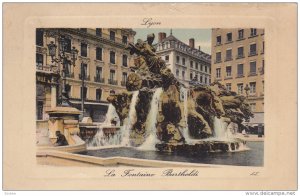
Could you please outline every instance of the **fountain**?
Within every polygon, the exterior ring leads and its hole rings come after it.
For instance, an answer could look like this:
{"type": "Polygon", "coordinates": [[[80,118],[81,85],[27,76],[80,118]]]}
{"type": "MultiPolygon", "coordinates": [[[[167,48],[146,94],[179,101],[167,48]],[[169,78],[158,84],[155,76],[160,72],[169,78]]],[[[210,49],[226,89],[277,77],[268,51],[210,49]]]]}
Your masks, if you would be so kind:
{"type": "Polygon", "coordinates": [[[151,107],[147,117],[146,124],[146,131],[147,131],[149,135],[147,136],[146,141],[138,148],[141,150],[155,150],[155,145],[158,141],[156,133],[157,131],[156,126],[158,113],[159,111],[159,103],[160,97],[162,93],[162,88],[158,88],[156,89],[151,101],[151,107]]]}
{"type": "Polygon", "coordinates": [[[131,55],[135,54],[134,67],[130,67],[135,71],[128,76],[128,80],[126,84],[127,91],[117,94],[110,95],[107,99],[110,103],[111,110],[108,111],[106,125],[110,125],[110,121],[113,115],[118,118],[120,129],[114,136],[108,139],[104,137],[102,128],[100,127],[98,132],[91,143],[95,146],[117,145],[135,147],[141,150],[154,150],[172,152],[195,153],[226,151],[237,151],[243,149],[245,142],[234,138],[227,126],[231,123],[235,123],[242,127],[242,121],[250,119],[253,115],[245,98],[233,92],[227,91],[225,87],[216,81],[209,86],[205,86],[200,84],[195,84],[188,87],[178,81],[167,67],[165,63],[160,57],[155,54],[155,49],[152,45],[154,38],[154,34],[150,34],[145,42],[138,39],[136,44],[129,43],[128,49],[131,55]]]}

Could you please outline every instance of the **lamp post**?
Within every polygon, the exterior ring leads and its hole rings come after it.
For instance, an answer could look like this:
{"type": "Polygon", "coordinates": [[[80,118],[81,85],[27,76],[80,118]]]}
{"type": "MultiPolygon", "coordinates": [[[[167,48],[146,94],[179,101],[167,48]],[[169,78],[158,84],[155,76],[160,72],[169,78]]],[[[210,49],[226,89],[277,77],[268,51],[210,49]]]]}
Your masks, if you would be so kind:
{"type": "Polygon", "coordinates": [[[59,50],[58,59],[56,56],[57,45],[52,41],[47,45],[49,53],[49,56],[51,56],[51,62],[60,63],[62,64],[62,70],[60,75],[62,79],[62,94],[60,98],[61,99],[60,102],[61,106],[70,106],[69,103],[68,98],[69,98],[67,93],[66,86],[66,77],[68,65],[73,65],[75,68],[75,63],[77,59],[78,55],[78,50],[73,46],[70,52],[71,56],[70,57],[71,59],[66,55],[67,43],[64,36],[60,36],[59,41],[59,50]]]}
{"type": "Polygon", "coordinates": [[[81,105],[82,115],[82,119],[84,116],[84,104],[85,98],[84,94],[85,84],[85,77],[86,75],[83,64],[81,62],[81,78],[82,82],[81,95],[81,105]]]}
{"type": "MultiPolygon", "coordinates": [[[[249,87],[247,83],[244,89],[246,92],[246,98],[248,102],[249,91],[251,89],[249,87]]],[[[250,120],[249,118],[248,120],[246,120],[247,125],[248,124],[250,120]]]]}

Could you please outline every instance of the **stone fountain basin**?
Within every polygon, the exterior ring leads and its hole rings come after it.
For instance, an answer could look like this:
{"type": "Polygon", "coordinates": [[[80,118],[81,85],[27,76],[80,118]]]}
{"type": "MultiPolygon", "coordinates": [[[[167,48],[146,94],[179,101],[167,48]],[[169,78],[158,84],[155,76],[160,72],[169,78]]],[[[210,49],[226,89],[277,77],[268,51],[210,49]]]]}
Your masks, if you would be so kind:
{"type": "Polygon", "coordinates": [[[205,153],[218,152],[231,152],[247,150],[246,146],[245,148],[246,141],[240,139],[222,140],[217,140],[208,139],[204,140],[194,140],[189,143],[159,143],[155,145],[156,149],[163,152],[176,152],[180,153],[197,154],[205,153]]]}

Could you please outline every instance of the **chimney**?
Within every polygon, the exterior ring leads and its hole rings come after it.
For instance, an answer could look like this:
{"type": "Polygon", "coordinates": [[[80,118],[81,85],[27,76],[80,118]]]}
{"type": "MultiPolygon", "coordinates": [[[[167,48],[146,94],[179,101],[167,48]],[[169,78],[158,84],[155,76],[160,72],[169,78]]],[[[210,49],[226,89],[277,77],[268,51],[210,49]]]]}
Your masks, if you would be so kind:
{"type": "Polygon", "coordinates": [[[193,50],[195,46],[195,44],[194,44],[195,42],[194,38],[190,38],[189,41],[189,45],[193,50]]]}
{"type": "Polygon", "coordinates": [[[162,40],[166,38],[166,33],[162,32],[159,32],[158,35],[158,42],[162,42],[162,40]]]}
{"type": "Polygon", "coordinates": [[[161,42],[162,40],[162,34],[164,33],[160,32],[158,34],[158,42],[161,42]]]}
{"type": "Polygon", "coordinates": [[[201,51],[201,46],[199,46],[199,51],[201,51]]]}

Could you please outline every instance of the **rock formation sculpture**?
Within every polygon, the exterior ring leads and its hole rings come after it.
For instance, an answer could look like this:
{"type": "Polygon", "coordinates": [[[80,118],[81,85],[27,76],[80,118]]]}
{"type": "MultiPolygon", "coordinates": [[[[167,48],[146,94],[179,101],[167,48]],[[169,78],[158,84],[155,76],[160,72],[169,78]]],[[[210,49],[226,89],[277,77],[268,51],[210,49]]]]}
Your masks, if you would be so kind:
{"type": "MultiPolygon", "coordinates": [[[[244,96],[237,95],[236,93],[227,91],[223,85],[217,82],[212,83],[209,87],[199,84],[192,84],[188,89],[176,79],[169,68],[167,68],[166,63],[155,53],[155,49],[152,44],[154,39],[154,34],[148,34],[147,41],[137,40],[136,44],[129,43],[128,49],[131,55],[135,55],[134,66],[130,68],[135,71],[128,76],[126,87],[128,92],[109,96],[108,101],[113,104],[120,118],[121,124],[128,115],[130,102],[133,91],[139,91],[137,104],[135,105],[136,113],[136,119],[131,131],[130,136],[131,145],[138,146],[142,144],[150,133],[146,129],[146,122],[151,100],[156,88],[162,88],[163,90],[159,100],[159,107],[156,124],[156,135],[159,141],[163,144],[170,144],[174,145],[186,143],[185,132],[192,138],[199,139],[213,137],[214,133],[213,122],[215,117],[223,119],[228,125],[231,121],[241,126],[243,121],[248,119],[254,114],[252,114],[244,96]]],[[[210,148],[205,145],[197,148],[210,148]]],[[[215,145],[223,146],[219,143],[215,145]]]]}

